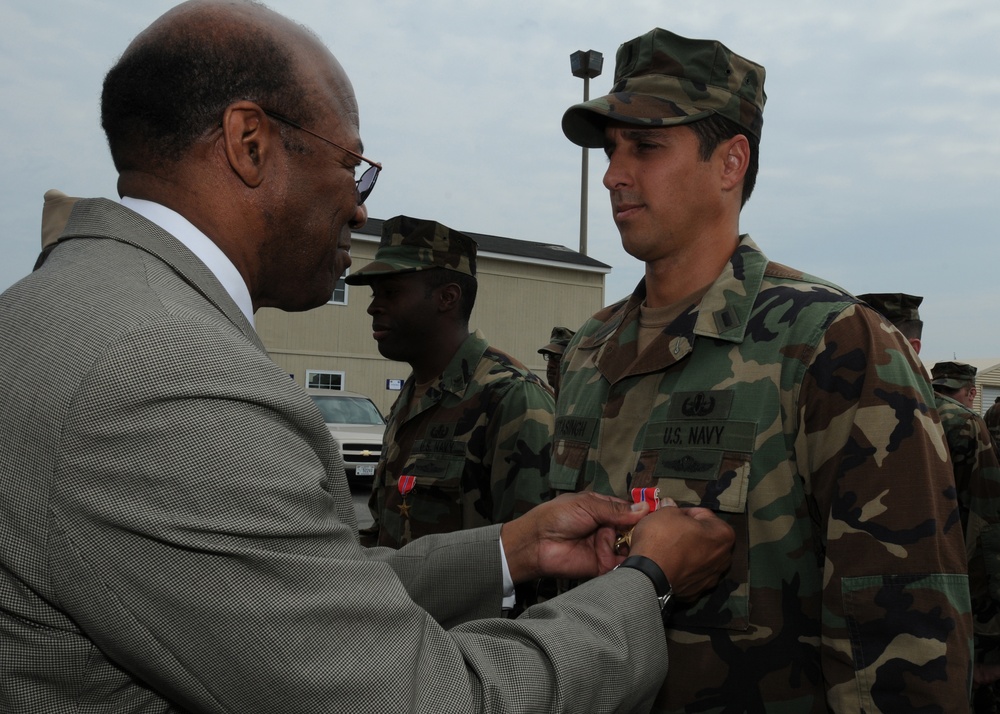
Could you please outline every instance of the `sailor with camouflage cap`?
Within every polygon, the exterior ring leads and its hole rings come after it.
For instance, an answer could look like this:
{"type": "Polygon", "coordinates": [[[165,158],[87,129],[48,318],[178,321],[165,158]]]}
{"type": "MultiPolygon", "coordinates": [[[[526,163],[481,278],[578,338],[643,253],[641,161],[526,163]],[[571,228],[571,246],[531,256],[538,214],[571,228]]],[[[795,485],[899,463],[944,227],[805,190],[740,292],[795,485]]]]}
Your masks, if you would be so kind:
{"type": "Polygon", "coordinates": [[[546,361],[546,379],[553,392],[558,396],[558,390],[560,367],[564,351],[575,333],[575,331],[563,326],[554,326],[551,331],[549,343],[538,349],[538,353],[542,354],[546,361]]]}
{"type": "Polygon", "coordinates": [[[936,391],[952,398],[969,408],[973,407],[977,390],[975,382],[977,368],[969,364],[953,361],[942,361],[934,364],[931,370],[932,384],[936,391]]]}
{"type": "Polygon", "coordinates": [[[974,681],[977,695],[975,712],[982,711],[980,695],[994,696],[990,686],[1000,674],[996,667],[1000,662],[1000,458],[986,421],[974,409],[976,366],[955,361],[942,361],[934,364],[931,371],[937,413],[943,427],[952,461],[956,488],[960,503],[961,520],[966,539],[975,635],[975,654],[974,681]]]}
{"type": "Polygon", "coordinates": [[[869,305],[884,317],[901,332],[917,353],[920,352],[923,322],[920,317],[918,309],[924,297],[900,293],[868,293],[856,296],[869,305]]]}
{"type": "Polygon", "coordinates": [[[835,285],[768,260],[750,237],[739,233],[739,215],[755,184],[765,99],[765,69],[716,41],[686,38],[657,28],[619,47],[611,93],[569,108],[562,119],[564,134],[577,145],[603,148],[609,159],[604,181],[625,250],[645,264],[645,277],[629,297],[598,312],[581,327],[564,357],[550,481],[556,490],[592,490],[627,498],[633,488],[655,487],[678,503],[709,507],[733,526],[737,535],[731,568],[717,586],[695,601],[676,607],[667,624],[669,670],[653,711],[889,712],[919,707],[958,712],[968,697],[971,631],[964,545],[959,527],[951,473],[939,424],[921,416],[933,410],[933,395],[917,357],[898,332],[887,330],[878,314],[835,285]]]}
{"type": "Polygon", "coordinates": [[[471,237],[433,221],[398,216],[383,223],[381,243],[372,262],[347,277],[347,283],[370,285],[373,293],[368,312],[373,318],[373,336],[383,357],[408,363],[412,370],[390,412],[369,506],[375,523],[361,534],[365,544],[399,547],[421,536],[508,521],[550,497],[547,477],[554,405],[551,391],[519,361],[490,345],[479,331],[470,334],[468,324],[476,296],[476,243],[471,237]]]}

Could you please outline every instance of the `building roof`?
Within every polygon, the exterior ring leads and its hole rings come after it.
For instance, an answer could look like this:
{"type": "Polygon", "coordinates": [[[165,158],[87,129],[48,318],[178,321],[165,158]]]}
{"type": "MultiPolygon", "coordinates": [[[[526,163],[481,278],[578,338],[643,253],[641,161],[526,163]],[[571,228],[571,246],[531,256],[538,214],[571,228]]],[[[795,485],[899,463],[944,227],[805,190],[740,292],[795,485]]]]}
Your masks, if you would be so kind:
{"type": "MultiPolygon", "coordinates": [[[[478,245],[478,253],[483,254],[490,254],[535,262],[539,261],[560,263],[588,270],[607,273],[611,270],[610,266],[562,245],[536,242],[478,233],[463,230],[462,232],[474,239],[478,245]]],[[[351,232],[364,236],[371,236],[377,241],[380,237],[384,219],[369,218],[363,228],[351,232]]]]}
{"type": "Polygon", "coordinates": [[[968,360],[968,363],[978,368],[977,377],[980,378],[986,377],[988,381],[995,382],[1000,378],[1000,359],[995,358],[990,359],[974,360],[968,360]]]}
{"type": "MultiPolygon", "coordinates": [[[[1000,367],[1000,359],[996,358],[970,359],[956,359],[952,361],[971,365],[977,369],[977,378],[1000,367]]],[[[921,359],[929,373],[934,364],[940,361],[946,361],[939,359],[932,360],[928,359],[921,359]]]]}

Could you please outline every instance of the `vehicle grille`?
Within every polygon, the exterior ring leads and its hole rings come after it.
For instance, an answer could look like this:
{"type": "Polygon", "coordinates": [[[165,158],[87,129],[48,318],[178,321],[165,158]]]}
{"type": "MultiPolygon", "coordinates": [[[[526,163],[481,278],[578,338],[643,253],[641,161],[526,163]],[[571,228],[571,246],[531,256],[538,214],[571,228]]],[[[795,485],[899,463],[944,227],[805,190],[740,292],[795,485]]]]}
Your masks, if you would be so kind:
{"type": "Polygon", "coordinates": [[[366,462],[377,463],[380,456],[381,445],[350,443],[345,442],[341,446],[341,450],[345,460],[362,463],[366,462]],[[367,449],[368,455],[363,454],[367,449]]]}

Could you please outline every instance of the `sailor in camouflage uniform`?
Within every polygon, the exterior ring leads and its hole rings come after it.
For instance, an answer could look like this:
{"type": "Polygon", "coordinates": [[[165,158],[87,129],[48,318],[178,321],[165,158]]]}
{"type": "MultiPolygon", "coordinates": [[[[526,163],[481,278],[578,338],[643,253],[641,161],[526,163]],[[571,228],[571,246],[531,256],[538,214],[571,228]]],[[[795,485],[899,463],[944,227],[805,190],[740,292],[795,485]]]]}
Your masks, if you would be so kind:
{"type": "MultiPolygon", "coordinates": [[[[992,440],[984,420],[968,406],[970,388],[974,389],[976,370],[974,366],[953,361],[935,363],[931,371],[937,407],[950,449],[961,507],[969,560],[969,572],[976,642],[975,684],[992,685],[1000,676],[1000,556],[1000,466],[992,440]],[[965,401],[958,401],[965,394],[965,401]]],[[[987,697],[986,692],[977,690],[975,711],[996,711],[995,696],[987,697]]]]}
{"type": "MultiPolygon", "coordinates": [[[[984,419],[968,406],[942,392],[969,394],[968,388],[975,384],[976,367],[956,362],[938,362],[932,369],[935,403],[950,452],[966,543],[976,646],[975,680],[977,685],[989,684],[1000,675],[1000,668],[985,666],[1000,663],[1000,463],[984,419]]],[[[920,354],[923,324],[917,310],[923,298],[902,293],[871,293],[857,296],[879,312],[906,337],[916,352],[920,354]]],[[[990,692],[978,691],[974,711],[996,712],[990,692]],[[987,702],[985,707],[978,706],[978,702],[987,702]]]]}
{"type": "Polygon", "coordinates": [[[347,277],[348,284],[371,284],[373,295],[368,311],[373,317],[373,331],[383,357],[408,362],[413,370],[391,410],[369,504],[375,524],[361,533],[364,544],[399,547],[421,536],[510,521],[551,496],[547,476],[550,458],[554,403],[550,390],[519,361],[488,344],[481,332],[469,333],[468,320],[476,297],[476,243],[468,236],[435,222],[399,216],[384,222],[381,242],[373,262],[347,277]]]}
{"type": "Polygon", "coordinates": [[[921,351],[923,322],[919,314],[919,308],[924,297],[900,293],[867,293],[856,296],[877,311],[897,329],[906,339],[918,355],[921,351]]]}
{"type": "Polygon", "coordinates": [[[984,419],[996,444],[1000,443],[1000,397],[996,397],[993,405],[991,405],[983,416],[984,419]]]}
{"type": "Polygon", "coordinates": [[[558,383],[562,356],[568,344],[575,332],[564,326],[554,326],[551,331],[549,343],[538,349],[538,353],[543,355],[546,361],[546,380],[556,396],[558,396],[558,383]]]}
{"type": "Polygon", "coordinates": [[[950,712],[967,710],[971,669],[971,621],[964,544],[946,443],[934,409],[934,396],[913,351],[872,309],[830,283],[768,260],[749,236],[739,234],[739,213],[753,187],[764,100],[764,69],[714,41],[686,39],[658,28],[619,47],[612,94],[569,108],[562,130],[576,145],[604,148],[610,162],[604,178],[625,249],[646,264],[645,276],[631,296],[598,312],[577,332],[564,357],[550,482],[556,490],[592,490],[626,497],[633,487],[658,487],[662,497],[713,508],[738,533],[731,568],[718,586],[696,601],[675,608],[668,625],[669,670],[654,712],[950,712]]]}
{"type": "Polygon", "coordinates": [[[937,362],[931,369],[932,381],[936,393],[946,395],[966,407],[972,410],[977,391],[975,380],[977,369],[969,364],[952,361],[937,362]]]}

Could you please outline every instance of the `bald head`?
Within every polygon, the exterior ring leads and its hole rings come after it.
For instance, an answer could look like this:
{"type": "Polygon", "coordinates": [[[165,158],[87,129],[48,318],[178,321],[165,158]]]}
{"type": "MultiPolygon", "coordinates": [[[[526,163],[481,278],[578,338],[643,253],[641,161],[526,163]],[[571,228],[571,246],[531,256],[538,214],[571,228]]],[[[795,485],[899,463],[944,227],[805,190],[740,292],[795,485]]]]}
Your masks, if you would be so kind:
{"type": "Polygon", "coordinates": [[[349,267],[350,227],[362,227],[368,214],[358,202],[355,175],[361,149],[356,98],[351,83],[334,56],[310,31],[258,3],[235,0],[192,0],[170,10],[137,36],[105,78],[102,99],[102,121],[119,177],[119,195],[157,202],[181,215],[222,250],[243,277],[255,307],[272,306],[288,310],[308,309],[327,302],[340,275],[349,267]]]}
{"type": "Polygon", "coordinates": [[[197,140],[218,125],[226,107],[236,100],[251,100],[268,109],[309,121],[314,109],[298,73],[299,57],[304,50],[327,51],[309,31],[258,3],[217,0],[191,0],[168,11],[133,40],[118,62],[106,75],[102,95],[102,123],[117,170],[159,170],[176,163],[197,140]]]}

